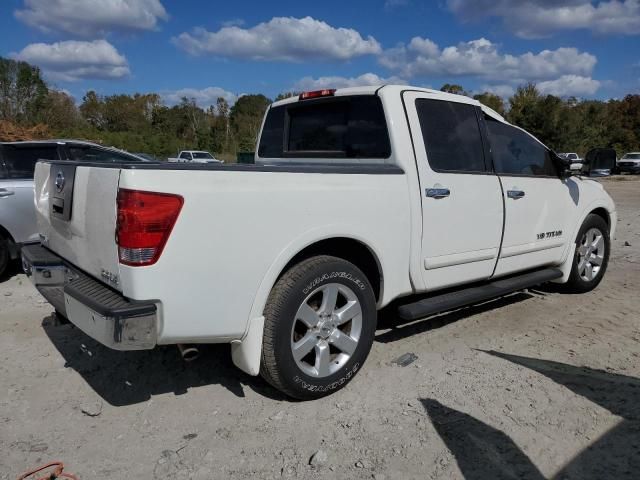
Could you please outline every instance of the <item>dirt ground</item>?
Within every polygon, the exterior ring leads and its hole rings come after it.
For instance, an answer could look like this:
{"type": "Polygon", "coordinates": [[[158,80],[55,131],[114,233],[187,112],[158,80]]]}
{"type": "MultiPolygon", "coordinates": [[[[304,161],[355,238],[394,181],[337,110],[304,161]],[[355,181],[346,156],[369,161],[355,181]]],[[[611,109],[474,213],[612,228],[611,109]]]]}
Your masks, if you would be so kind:
{"type": "Polygon", "coordinates": [[[82,479],[337,478],[371,479],[528,478],[614,479],[637,478],[640,473],[640,176],[602,180],[618,205],[619,221],[608,272],[598,289],[586,295],[562,295],[549,288],[525,292],[409,325],[387,325],[378,331],[371,355],[356,379],[343,391],[315,402],[290,402],[258,378],[249,377],[233,367],[227,346],[207,347],[197,362],[183,364],[175,347],[143,352],[115,352],[104,348],[70,325],[54,326],[50,308],[21,273],[0,282],[0,479],[15,479],[22,470],[57,458],[82,479]],[[409,351],[418,358],[405,368],[392,362],[409,351]]]}

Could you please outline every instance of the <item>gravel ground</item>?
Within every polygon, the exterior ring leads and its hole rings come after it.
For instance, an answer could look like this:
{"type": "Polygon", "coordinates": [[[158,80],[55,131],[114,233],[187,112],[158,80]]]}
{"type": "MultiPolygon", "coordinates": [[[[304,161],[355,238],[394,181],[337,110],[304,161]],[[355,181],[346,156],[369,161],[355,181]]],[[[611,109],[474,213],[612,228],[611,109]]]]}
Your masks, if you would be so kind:
{"type": "Polygon", "coordinates": [[[175,479],[242,478],[352,478],[356,479],[543,478],[639,478],[640,454],[640,177],[618,177],[602,181],[618,205],[619,223],[607,276],[596,291],[583,295],[562,295],[549,288],[533,290],[410,325],[382,324],[367,363],[347,389],[315,402],[290,402],[258,378],[248,377],[232,366],[227,345],[207,347],[197,362],[183,364],[175,348],[158,348],[149,352],[115,352],[104,348],[70,325],[55,325],[52,310],[21,273],[0,282],[0,479],[14,479],[23,470],[54,459],[65,461],[66,469],[84,479],[170,478],[175,479]],[[403,368],[392,362],[407,352],[418,358],[403,368]]]}

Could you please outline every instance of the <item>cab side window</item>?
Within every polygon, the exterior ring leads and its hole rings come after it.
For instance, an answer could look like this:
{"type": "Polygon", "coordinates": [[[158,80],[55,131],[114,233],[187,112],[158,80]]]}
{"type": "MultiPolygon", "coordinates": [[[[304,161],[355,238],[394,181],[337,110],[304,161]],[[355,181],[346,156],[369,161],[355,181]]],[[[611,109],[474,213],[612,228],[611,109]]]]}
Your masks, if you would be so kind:
{"type": "Polygon", "coordinates": [[[521,130],[490,118],[486,117],[486,121],[496,174],[509,175],[537,176],[556,177],[557,171],[549,151],[541,144],[529,135],[521,130]]]}
{"type": "Polygon", "coordinates": [[[475,106],[468,104],[428,99],[416,99],[416,105],[429,165],[433,171],[460,173],[486,172],[482,140],[475,106]]]}
{"type": "Polygon", "coordinates": [[[180,158],[184,159],[191,160],[191,154],[187,152],[183,152],[180,154],[180,158]]]}

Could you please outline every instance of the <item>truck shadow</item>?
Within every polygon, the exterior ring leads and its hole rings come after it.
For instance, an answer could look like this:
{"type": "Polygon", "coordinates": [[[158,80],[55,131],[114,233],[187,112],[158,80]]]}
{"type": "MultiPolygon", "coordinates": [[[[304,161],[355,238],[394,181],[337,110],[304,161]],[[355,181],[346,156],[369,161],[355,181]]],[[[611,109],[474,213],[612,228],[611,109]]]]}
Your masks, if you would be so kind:
{"type": "Polygon", "coordinates": [[[166,393],[185,394],[189,389],[217,384],[222,386],[238,397],[245,397],[244,388],[248,387],[264,396],[284,401],[284,396],[265,382],[262,378],[246,375],[232,364],[229,345],[202,345],[200,357],[191,363],[184,362],[175,346],[161,346],[152,350],[140,351],[115,351],[103,346],[70,324],[54,325],[50,317],[44,317],[42,324],[45,332],[66,362],[65,366],[78,372],[92,389],[112,406],[122,406],[145,402],[153,396],[166,393]]]}
{"type": "MultiPolygon", "coordinates": [[[[566,464],[553,478],[558,479],[594,479],[613,478],[617,479],[636,478],[640,467],[640,379],[583,367],[577,367],[557,362],[531,358],[491,351],[486,353],[535,371],[621,417],[622,421],[598,438],[566,464]]],[[[465,479],[504,478],[523,478],[540,479],[545,478],[538,468],[510,437],[503,432],[471,416],[448,407],[432,399],[420,399],[436,430],[455,458],[465,479]]]]}
{"type": "Polygon", "coordinates": [[[391,329],[375,336],[375,341],[382,343],[388,343],[404,339],[411,336],[444,327],[450,324],[477,314],[488,312],[509,305],[521,302],[534,297],[534,296],[523,291],[480,304],[466,307],[451,312],[430,317],[410,323],[404,323],[397,317],[396,312],[397,304],[393,304],[381,311],[379,316],[377,330],[391,329]]]}

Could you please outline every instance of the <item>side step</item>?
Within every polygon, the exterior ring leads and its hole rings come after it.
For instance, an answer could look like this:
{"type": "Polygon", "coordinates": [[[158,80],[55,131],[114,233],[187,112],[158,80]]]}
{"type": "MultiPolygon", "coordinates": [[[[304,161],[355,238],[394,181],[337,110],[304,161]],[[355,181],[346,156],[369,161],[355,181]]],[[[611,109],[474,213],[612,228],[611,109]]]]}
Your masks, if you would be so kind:
{"type": "Polygon", "coordinates": [[[495,298],[523,289],[538,285],[562,277],[562,272],[555,268],[549,268],[494,281],[483,285],[470,287],[447,293],[436,295],[408,304],[398,307],[398,314],[401,319],[411,321],[468,305],[477,303],[495,298]]]}

